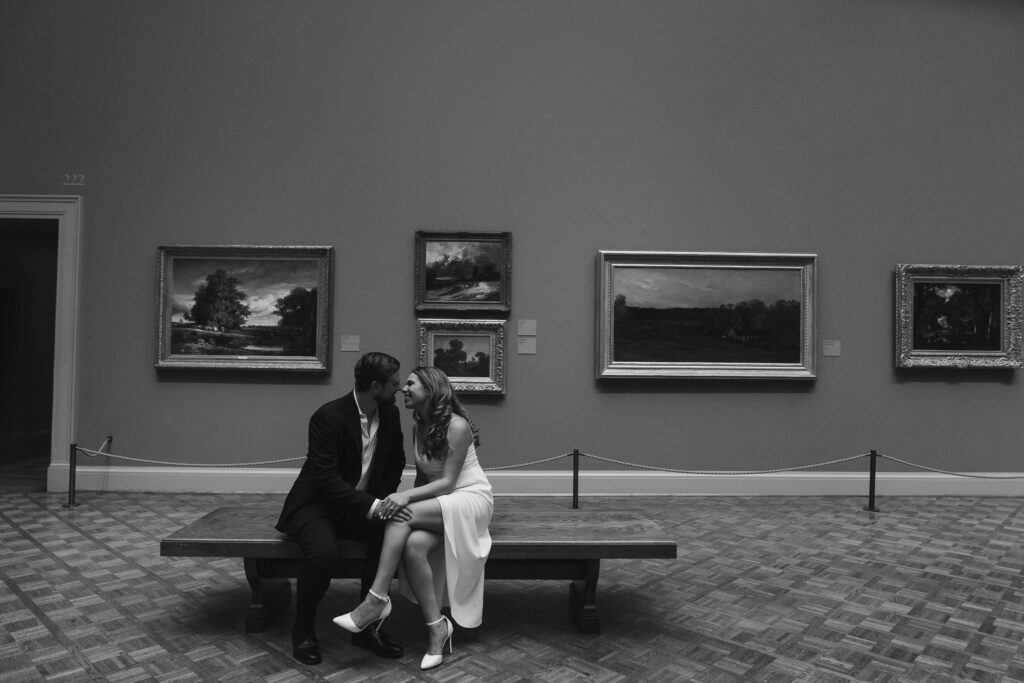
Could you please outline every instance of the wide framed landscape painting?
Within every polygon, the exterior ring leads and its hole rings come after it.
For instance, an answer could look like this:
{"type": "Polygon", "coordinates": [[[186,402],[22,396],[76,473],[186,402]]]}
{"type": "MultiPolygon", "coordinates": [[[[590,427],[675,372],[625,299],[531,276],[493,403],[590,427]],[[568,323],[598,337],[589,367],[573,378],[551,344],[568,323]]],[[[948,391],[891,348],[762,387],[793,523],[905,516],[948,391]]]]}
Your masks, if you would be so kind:
{"type": "Polygon", "coordinates": [[[815,373],[816,254],[793,254],[695,252],[599,251],[597,257],[597,322],[596,349],[598,378],[687,378],[814,379],[815,373]]]}
{"type": "Polygon", "coordinates": [[[1022,318],[1022,266],[898,264],[896,270],[896,368],[923,368],[932,367],[1016,369],[1022,366],[1021,330],[1022,318]]]}
{"type": "Polygon", "coordinates": [[[156,368],[227,369],[329,372],[330,346],[330,301],[333,249],[327,246],[171,245],[159,247],[158,321],[156,368]]]}
{"type": "Polygon", "coordinates": [[[504,355],[505,322],[500,320],[438,319],[419,319],[418,330],[419,365],[437,367],[448,376],[456,393],[504,394],[506,385],[504,355]]]}
{"type": "Polygon", "coordinates": [[[507,232],[445,232],[417,231],[415,241],[415,282],[414,305],[417,312],[509,312],[511,295],[511,234],[507,232]]]}

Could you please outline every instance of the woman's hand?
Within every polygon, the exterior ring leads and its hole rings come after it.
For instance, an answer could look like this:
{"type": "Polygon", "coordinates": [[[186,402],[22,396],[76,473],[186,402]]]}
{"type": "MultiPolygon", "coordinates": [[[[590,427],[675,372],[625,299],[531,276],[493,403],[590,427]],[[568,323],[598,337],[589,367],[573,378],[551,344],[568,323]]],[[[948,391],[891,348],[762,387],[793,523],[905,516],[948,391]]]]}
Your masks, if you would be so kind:
{"type": "Polygon", "coordinates": [[[407,508],[410,501],[410,495],[405,491],[393,493],[383,499],[378,507],[378,514],[382,520],[387,520],[408,521],[411,517],[411,513],[407,508]]]}

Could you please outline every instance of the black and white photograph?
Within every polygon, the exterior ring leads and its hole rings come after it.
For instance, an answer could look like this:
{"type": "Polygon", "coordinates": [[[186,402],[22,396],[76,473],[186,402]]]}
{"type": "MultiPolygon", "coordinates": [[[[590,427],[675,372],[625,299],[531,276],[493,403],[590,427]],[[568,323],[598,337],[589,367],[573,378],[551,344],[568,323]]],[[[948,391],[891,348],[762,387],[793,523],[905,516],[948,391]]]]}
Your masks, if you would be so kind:
{"type": "Polygon", "coordinates": [[[1024,683],[1024,396],[1021,269],[1024,265],[1024,0],[228,0],[0,0],[0,683],[298,683],[443,681],[447,683],[1024,683]]]}

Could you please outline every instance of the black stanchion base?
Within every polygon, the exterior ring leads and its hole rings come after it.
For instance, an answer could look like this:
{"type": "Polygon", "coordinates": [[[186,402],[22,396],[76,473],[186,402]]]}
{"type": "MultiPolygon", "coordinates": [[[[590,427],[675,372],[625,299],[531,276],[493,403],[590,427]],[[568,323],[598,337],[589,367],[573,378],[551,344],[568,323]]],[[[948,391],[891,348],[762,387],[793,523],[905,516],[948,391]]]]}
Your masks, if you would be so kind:
{"type": "Polygon", "coordinates": [[[880,512],[880,509],[874,507],[864,506],[863,510],[871,512],[880,512]]]}

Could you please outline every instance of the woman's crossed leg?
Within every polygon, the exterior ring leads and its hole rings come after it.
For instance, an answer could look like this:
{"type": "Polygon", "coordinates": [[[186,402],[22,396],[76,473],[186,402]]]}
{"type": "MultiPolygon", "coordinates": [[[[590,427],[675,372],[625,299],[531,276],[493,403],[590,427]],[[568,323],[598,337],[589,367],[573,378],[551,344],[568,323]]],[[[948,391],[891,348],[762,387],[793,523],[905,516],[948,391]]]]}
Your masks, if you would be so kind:
{"type": "Polygon", "coordinates": [[[433,577],[427,558],[429,551],[443,543],[443,520],[440,502],[435,498],[410,503],[407,507],[411,517],[405,521],[391,520],[386,524],[378,568],[371,591],[351,614],[351,618],[360,629],[381,618],[387,602],[374,598],[373,594],[387,597],[392,579],[403,560],[410,587],[421,607],[428,622],[440,617],[440,609],[433,591],[433,577]]]}

